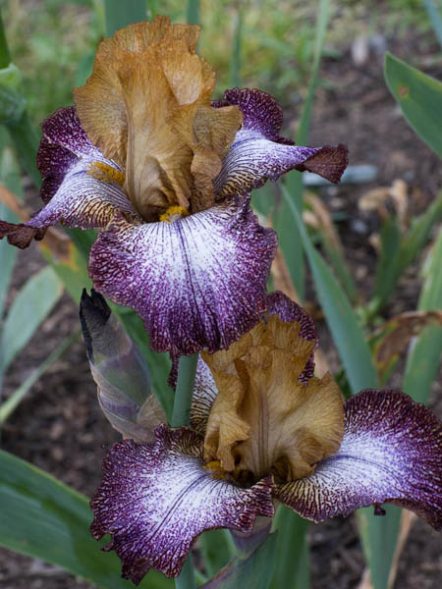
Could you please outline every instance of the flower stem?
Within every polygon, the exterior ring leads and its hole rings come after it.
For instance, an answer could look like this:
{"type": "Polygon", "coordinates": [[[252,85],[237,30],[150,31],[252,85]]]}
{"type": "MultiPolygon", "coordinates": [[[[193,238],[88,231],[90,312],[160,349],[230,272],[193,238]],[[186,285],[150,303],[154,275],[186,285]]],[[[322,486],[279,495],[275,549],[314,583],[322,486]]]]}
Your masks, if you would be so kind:
{"type": "Polygon", "coordinates": [[[175,589],[195,589],[196,587],[195,576],[191,556],[189,555],[184,564],[181,572],[179,576],[175,580],[175,589]]]}
{"type": "Polygon", "coordinates": [[[0,68],[6,68],[10,64],[11,60],[10,54],[5,34],[2,16],[0,7],[0,68]]]}
{"type": "MultiPolygon", "coordinates": [[[[178,374],[174,405],[170,425],[173,427],[180,427],[188,425],[189,421],[193,390],[198,359],[198,352],[190,356],[182,356],[179,361],[178,374]]],[[[196,589],[195,576],[191,556],[189,556],[185,562],[181,572],[175,581],[175,585],[176,589],[196,589]]]]}
{"type": "Polygon", "coordinates": [[[171,427],[182,427],[188,425],[189,421],[194,382],[198,358],[198,353],[188,356],[182,356],[179,361],[177,384],[175,398],[172,415],[170,422],[171,427]]]}

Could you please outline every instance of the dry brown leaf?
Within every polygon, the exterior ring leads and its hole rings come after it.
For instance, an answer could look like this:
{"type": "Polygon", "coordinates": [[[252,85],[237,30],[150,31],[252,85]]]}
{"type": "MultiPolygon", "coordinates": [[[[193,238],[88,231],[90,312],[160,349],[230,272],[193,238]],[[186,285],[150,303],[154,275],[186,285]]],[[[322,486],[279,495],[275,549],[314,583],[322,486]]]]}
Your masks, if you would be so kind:
{"type": "Polygon", "coordinates": [[[391,186],[389,192],[390,196],[393,201],[396,210],[399,223],[402,230],[405,230],[408,224],[408,214],[409,204],[408,187],[406,183],[401,179],[396,179],[391,186]]]}
{"type": "Polygon", "coordinates": [[[412,338],[419,334],[425,327],[431,324],[442,325],[442,311],[415,311],[405,313],[393,318],[384,325],[380,334],[380,338],[377,342],[374,348],[376,364],[381,371],[385,370],[393,358],[398,356],[407,346],[412,338]]]}
{"type": "Polygon", "coordinates": [[[343,249],[339,236],[336,230],[332,219],[330,213],[325,205],[320,198],[310,192],[306,198],[307,203],[309,204],[317,220],[319,225],[318,229],[323,232],[328,243],[329,243],[338,251],[342,253],[343,249]]]}
{"type": "Polygon", "coordinates": [[[390,202],[394,207],[401,229],[405,230],[408,225],[409,217],[409,207],[410,199],[408,186],[404,180],[396,178],[390,187],[379,187],[368,191],[358,200],[358,209],[364,212],[377,211],[379,215],[382,219],[386,219],[390,216],[389,207],[390,202]]]}
{"type": "Polygon", "coordinates": [[[8,208],[19,217],[22,222],[26,222],[29,218],[29,213],[25,207],[20,204],[16,196],[4,186],[0,184],[0,202],[4,204],[8,208]]]}

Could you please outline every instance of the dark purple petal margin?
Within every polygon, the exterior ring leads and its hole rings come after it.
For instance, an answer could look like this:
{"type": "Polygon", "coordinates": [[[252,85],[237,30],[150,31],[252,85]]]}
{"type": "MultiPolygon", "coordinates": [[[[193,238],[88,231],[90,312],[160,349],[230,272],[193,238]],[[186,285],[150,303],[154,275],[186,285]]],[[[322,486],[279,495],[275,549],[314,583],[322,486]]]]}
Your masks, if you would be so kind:
{"type": "Polygon", "coordinates": [[[343,441],[338,453],[319,464],[314,474],[304,479],[275,487],[274,496],[305,517],[316,522],[337,516],[346,516],[357,508],[389,502],[413,510],[438,530],[442,527],[442,423],[429,409],[416,403],[408,396],[398,391],[387,390],[382,391],[366,390],[350,399],[346,405],[346,423],[343,441]]]}
{"type": "Polygon", "coordinates": [[[259,225],[249,205],[249,197],[238,197],[225,204],[177,220],[172,223],[160,222],[134,226],[122,221],[112,226],[98,238],[91,251],[90,262],[90,273],[96,288],[116,302],[134,308],[143,318],[154,349],[179,354],[189,354],[201,349],[207,349],[212,352],[228,346],[256,323],[265,309],[267,277],[277,244],[274,232],[259,225]]]}
{"type": "Polygon", "coordinates": [[[215,191],[219,200],[235,194],[243,193],[262,186],[268,179],[276,180],[283,174],[293,169],[314,172],[335,183],[339,181],[348,163],[348,150],[344,145],[315,147],[294,146],[290,141],[280,137],[279,133],[282,123],[282,110],[275,100],[267,93],[254,89],[233,89],[226,91],[223,99],[214,103],[215,107],[235,105],[241,109],[244,118],[243,127],[237,134],[224,160],[222,169],[215,181],[215,191]]]}
{"type": "MultiPolygon", "coordinates": [[[[296,322],[300,324],[300,330],[299,334],[303,339],[316,342],[316,348],[318,345],[318,338],[315,324],[312,318],[303,308],[280,291],[276,291],[268,295],[267,300],[267,312],[271,315],[277,315],[283,321],[288,323],[292,322],[296,322]]],[[[315,363],[314,362],[314,352],[308,361],[304,370],[298,379],[302,382],[307,383],[314,374],[315,363]]]]}
{"type": "Polygon", "coordinates": [[[264,480],[247,489],[242,489],[223,480],[213,478],[211,473],[203,467],[200,458],[202,438],[188,429],[171,430],[164,425],[156,429],[156,442],[152,444],[138,445],[128,440],[113,446],[104,462],[103,480],[91,503],[94,516],[91,531],[96,540],[109,533],[113,537],[106,550],[115,550],[123,563],[123,576],[138,584],[150,568],[155,568],[171,577],[178,575],[186,556],[197,536],[206,530],[221,527],[225,527],[244,532],[252,530],[257,515],[272,517],[271,481],[264,480]]]}
{"type": "Polygon", "coordinates": [[[103,155],[90,141],[82,128],[74,107],[59,108],[42,123],[42,137],[37,155],[37,166],[42,176],[42,182],[41,195],[43,200],[46,204],[58,189],[67,171],[80,160],[85,158],[91,161],[106,161],[103,155]]]}

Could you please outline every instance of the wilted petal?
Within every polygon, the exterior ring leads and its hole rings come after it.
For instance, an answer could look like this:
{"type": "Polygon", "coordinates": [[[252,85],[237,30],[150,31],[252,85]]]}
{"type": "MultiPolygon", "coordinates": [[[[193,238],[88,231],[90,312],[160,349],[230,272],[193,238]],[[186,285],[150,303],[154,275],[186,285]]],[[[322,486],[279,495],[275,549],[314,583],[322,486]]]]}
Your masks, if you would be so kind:
{"type": "Polygon", "coordinates": [[[132,307],[141,315],[151,336],[152,347],[159,351],[169,351],[175,354],[189,354],[203,348],[213,351],[227,346],[258,321],[260,312],[265,308],[265,285],[276,246],[276,238],[273,231],[261,228],[249,206],[249,198],[242,197],[225,204],[171,222],[162,222],[133,226],[123,221],[116,223],[101,235],[91,250],[90,271],[96,288],[118,303],[132,307]]]}
{"type": "Polygon", "coordinates": [[[357,508],[390,502],[415,511],[437,529],[442,526],[442,424],[430,410],[398,391],[375,391],[367,390],[350,399],[346,406],[346,421],[344,437],[339,451],[319,464],[314,474],[304,479],[276,487],[274,495],[303,516],[316,522],[337,516],[345,516],[357,508]]]}
{"type": "Polygon", "coordinates": [[[146,363],[136,345],[129,337],[119,321],[112,313],[104,298],[92,289],[91,295],[83,291],[80,307],[80,319],[92,375],[97,385],[97,393],[101,409],[113,427],[125,437],[140,442],[152,441],[155,427],[166,419],[158,402],[153,395],[146,363]]]}
{"type": "Polygon", "coordinates": [[[95,519],[90,529],[97,540],[106,534],[112,534],[112,541],[107,548],[115,550],[123,562],[123,576],[137,584],[151,567],[156,568],[169,576],[177,575],[196,537],[205,530],[220,527],[225,527],[241,531],[251,530],[257,515],[272,516],[271,484],[268,480],[262,481],[248,489],[242,489],[222,480],[213,478],[211,472],[203,468],[200,458],[202,439],[190,430],[170,430],[165,426],[160,426],[156,433],[157,439],[155,444],[137,445],[131,441],[116,444],[105,458],[103,480],[91,504],[95,519]]]}
{"type": "Polygon", "coordinates": [[[233,105],[239,106],[244,120],[242,129],[238,132],[223,162],[223,167],[215,182],[215,191],[219,200],[230,195],[249,191],[264,184],[267,179],[276,180],[283,174],[293,169],[314,172],[335,183],[339,182],[340,178],[348,163],[348,152],[346,147],[342,145],[333,146],[309,147],[295,146],[289,141],[278,136],[282,123],[282,111],[276,101],[268,94],[255,89],[233,89],[225,92],[223,99],[214,104],[219,107],[233,105]]]}

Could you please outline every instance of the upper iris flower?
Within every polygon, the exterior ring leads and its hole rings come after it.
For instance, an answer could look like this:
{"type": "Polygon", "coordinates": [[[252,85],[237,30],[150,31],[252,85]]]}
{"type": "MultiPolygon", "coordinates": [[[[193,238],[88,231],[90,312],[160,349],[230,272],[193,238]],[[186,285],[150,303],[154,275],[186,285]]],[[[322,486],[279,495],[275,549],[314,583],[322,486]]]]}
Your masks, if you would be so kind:
{"type": "Polygon", "coordinates": [[[43,177],[42,196],[46,206],[23,226],[0,222],[0,237],[7,235],[11,243],[25,248],[33,238],[41,238],[45,228],[56,223],[83,228],[98,228],[102,230],[91,251],[89,271],[95,286],[113,300],[136,310],[143,317],[154,349],[186,354],[204,348],[212,351],[226,347],[257,322],[264,305],[266,280],[277,243],[273,232],[260,226],[250,208],[248,191],[292,169],[313,171],[337,183],[347,163],[346,147],[298,147],[279,137],[282,120],[281,108],[268,94],[255,90],[228,90],[221,101],[211,101],[216,79],[210,66],[195,53],[199,27],[171,24],[168,18],[160,17],[152,21],[128,26],[100,44],[92,73],[85,85],[75,91],[75,107],[60,109],[43,124],[43,136],[38,155],[38,165],[43,177]]]}
{"type": "MultiPolygon", "coordinates": [[[[98,539],[107,534],[113,537],[107,549],[114,549],[123,561],[123,575],[137,584],[152,566],[169,576],[177,575],[196,537],[206,530],[220,526],[245,533],[252,531],[257,516],[272,517],[276,502],[282,502],[304,517],[317,522],[336,516],[343,516],[362,506],[375,505],[378,512],[382,502],[390,502],[414,510],[436,528],[442,527],[442,424],[430,411],[399,391],[363,391],[344,403],[339,388],[328,373],[321,378],[314,376],[313,353],[317,339],[312,321],[299,307],[277,292],[268,298],[266,311],[257,325],[226,350],[212,354],[204,353],[197,373],[190,428],[173,429],[161,424],[153,433],[153,408],[152,397],[138,403],[124,392],[124,382],[118,377],[118,384],[110,384],[118,372],[114,328],[106,320],[96,320],[102,313],[99,306],[84,300],[82,313],[94,375],[99,385],[100,402],[111,422],[127,439],[113,446],[105,459],[103,480],[91,504],[94,514],[92,533],[98,539]],[[106,341],[112,342],[112,358],[106,355],[106,341]],[[100,358],[92,353],[99,346],[100,358]]],[[[131,373],[141,383],[140,370],[132,363],[131,373]]],[[[124,344],[126,366],[128,361],[128,345],[124,344]]]]}

